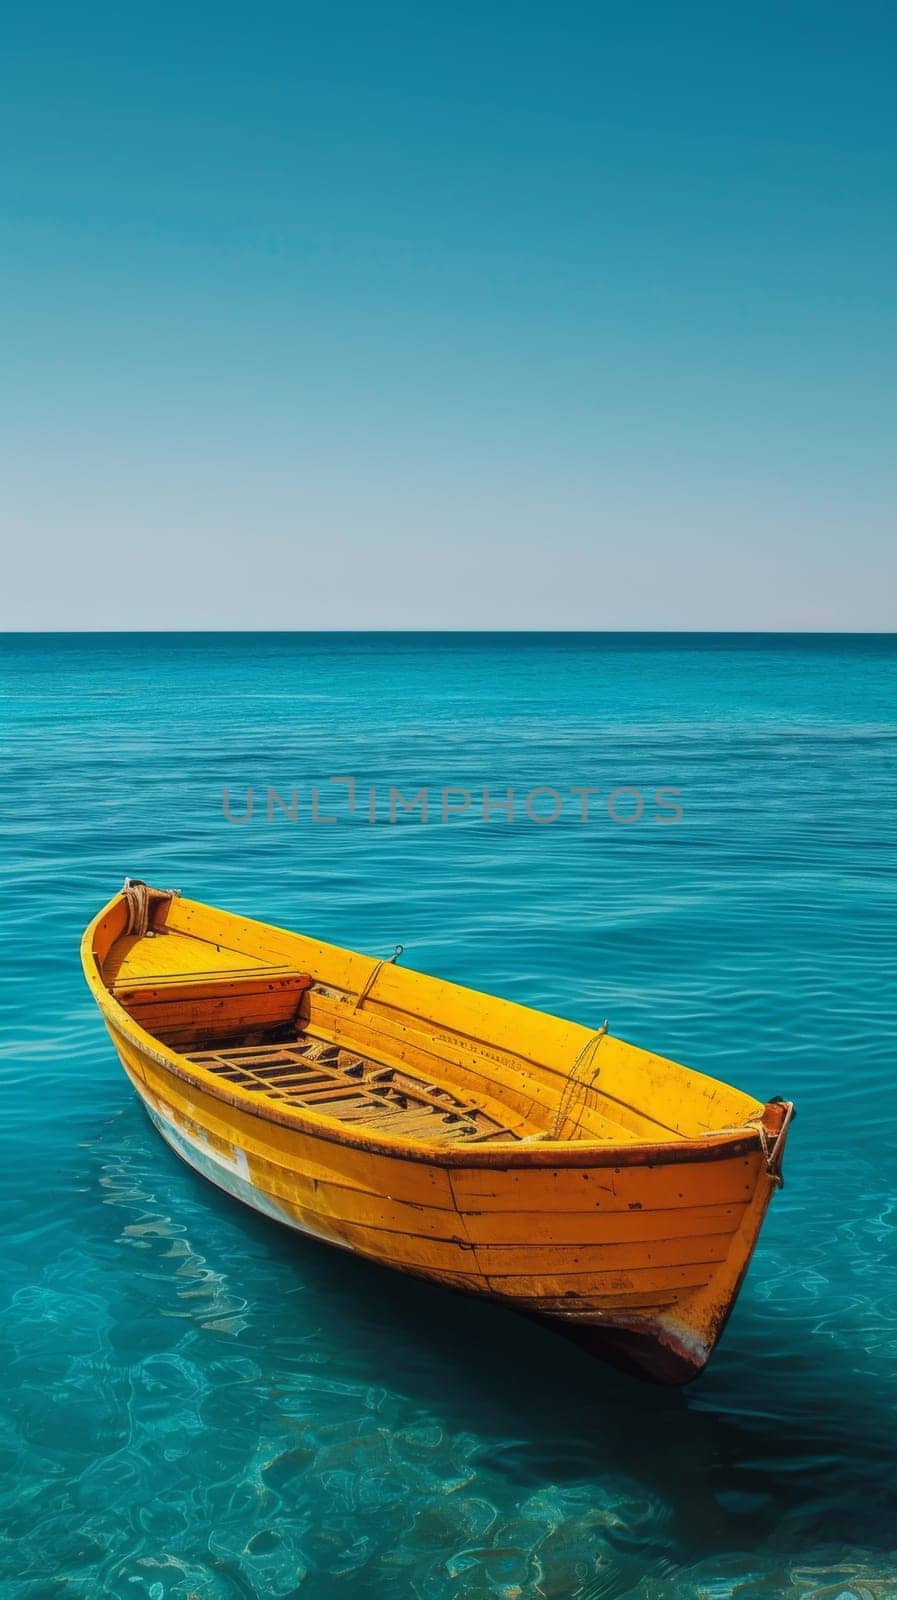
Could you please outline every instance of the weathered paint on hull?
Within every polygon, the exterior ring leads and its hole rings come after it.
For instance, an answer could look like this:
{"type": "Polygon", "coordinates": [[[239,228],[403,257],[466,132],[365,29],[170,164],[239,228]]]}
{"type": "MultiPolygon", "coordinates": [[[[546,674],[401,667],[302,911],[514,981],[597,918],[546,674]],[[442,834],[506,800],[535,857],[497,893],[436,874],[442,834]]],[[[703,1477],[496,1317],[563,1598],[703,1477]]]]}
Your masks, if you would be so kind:
{"type": "MultiPolygon", "coordinates": [[[[755,1101],[730,1086],[577,1025],[221,911],[154,892],[154,926],[132,935],[122,895],[93,920],[81,944],[85,974],[124,1068],[162,1137],[196,1171],[243,1203],[301,1233],[445,1287],[492,1299],[553,1325],[603,1357],[664,1382],[685,1382],[702,1369],[732,1308],[774,1188],[792,1107],[755,1101]],[[411,1133],[385,1133],[382,1101],[353,1122],[287,1097],[239,1068],[242,1043],[254,1061],[272,1026],[298,1026],[305,1038],[348,1041],[347,1047],[426,1083],[447,1083],[509,1124],[505,1139],[457,1140],[431,1113],[410,1115],[411,1133]],[[563,1092],[600,1036],[599,1089],[582,1090],[572,1119],[563,1092]]],[[[303,1063],[294,1056],[283,1070],[291,1082],[303,1063]]]]}
{"type": "MultiPolygon", "coordinates": [[[[578,1323],[531,1312],[532,1319],[563,1335],[588,1353],[636,1376],[650,1376],[656,1381],[678,1386],[690,1381],[703,1369],[711,1352],[698,1340],[692,1350],[678,1349],[675,1338],[664,1337],[664,1329],[659,1325],[640,1332],[578,1323]]],[[[248,1167],[238,1151],[233,1164],[207,1149],[193,1137],[185,1135],[145,1101],[144,1107],[151,1122],[173,1152],[193,1170],[232,1198],[269,1218],[318,1241],[348,1247],[298,1222],[281,1206],[254,1187],[248,1174],[248,1167]]]]}
{"type": "Polygon", "coordinates": [[[362,1187],[358,1170],[338,1146],[289,1140],[276,1162],[258,1148],[268,1131],[247,1122],[230,1129],[237,1141],[225,1137],[218,1105],[195,1093],[185,1096],[184,1086],[110,1028],[120,1058],[154,1126],[176,1154],[201,1175],[235,1199],[299,1233],[462,1292],[500,1301],[559,1331],[582,1348],[624,1370],[667,1384],[687,1383],[703,1370],[715,1342],[701,1337],[698,1319],[709,1296],[719,1309],[716,1338],[731,1305],[725,1287],[727,1261],[745,1228],[756,1237],[769,1195],[758,1208],[755,1195],[764,1188],[756,1159],[738,1157],[727,1174],[701,1164],[676,1169],[674,1190],[668,1169],[613,1169],[602,1176],[588,1169],[541,1169],[521,1214],[512,1193],[504,1198],[482,1192],[483,1174],[476,1169],[443,1173],[444,1189],[421,1164],[375,1160],[362,1187]],[[520,1251],[525,1260],[500,1263],[533,1267],[533,1245],[512,1242],[531,1228],[535,1215],[569,1242],[550,1246],[553,1275],[487,1271],[503,1253],[520,1251]],[[644,1261],[645,1203],[629,1196],[654,1188],[669,1234],[655,1267],[644,1261]],[[727,1228],[717,1235],[699,1232],[710,1225],[727,1228]],[[378,1212],[383,1228],[373,1227],[369,1219],[378,1212]],[[693,1260],[710,1252],[712,1262],[693,1260]],[[593,1236],[610,1235],[603,1246],[593,1236]],[[723,1195],[722,1206],[707,1197],[723,1195]],[[592,1270],[582,1270],[584,1254],[592,1270]]]}

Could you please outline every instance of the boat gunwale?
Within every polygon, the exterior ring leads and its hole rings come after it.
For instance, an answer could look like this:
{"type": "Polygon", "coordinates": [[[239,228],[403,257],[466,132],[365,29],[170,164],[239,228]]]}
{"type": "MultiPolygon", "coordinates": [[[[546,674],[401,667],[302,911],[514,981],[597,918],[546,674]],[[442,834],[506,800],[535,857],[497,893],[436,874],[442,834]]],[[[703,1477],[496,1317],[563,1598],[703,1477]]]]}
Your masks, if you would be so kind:
{"type": "Polygon", "coordinates": [[[648,1167],[696,1164],[763,1153],[760,1131],[748,1128],[666,1142],[613,1144],[603,1141],[541,1139],[513,1144],[485,1141],[473,1146],[448,1145],[399,1135],[376,1134],[355,1126],[350,1130],[340,1119],[302,1107],[267,1103],[237,1086],[225,1087],[215,1073],[191,1062],[136,1023],[106,985],[94,947],[97,928],[123,899],[119,892],[100,910],[84,930],[80,951],[85,978],[105,1022],[142,1053],[176,1077],[237,1110],[301,1134],[379,1156],[409,1160],[437,1167],[485,1168],[498,1171],[569,1167],[597,1168],[648,1167]]]}

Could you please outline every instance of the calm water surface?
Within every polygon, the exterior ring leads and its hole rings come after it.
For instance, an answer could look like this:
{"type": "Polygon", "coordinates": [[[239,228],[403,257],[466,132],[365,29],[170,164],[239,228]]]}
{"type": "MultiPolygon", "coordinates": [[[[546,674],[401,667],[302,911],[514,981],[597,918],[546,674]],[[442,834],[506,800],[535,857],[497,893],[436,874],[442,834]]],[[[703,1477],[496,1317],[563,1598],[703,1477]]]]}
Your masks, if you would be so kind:
{"type": "Polygon", "coordinates": [[[891,638],[257,636],[9,637],[2,644],[6,840],[2,868],[2,1226],[2,1594],[10,1600],[275,1597],[467,1600],[884,1596],[897,1594],[897,915],[897,641],[891,638]],[[612,1030],[768,1096],[786,1093],[800,1106],[786,1171],[743,1294],[710,1372],[686,1392],[661,1392],[620,1376],[502,1310],[460,1300],[287,1235],[195,1179],[154,1135],[124,1078],[81,979],[77,944],[85,922],[128,873],[380,955],[402,941],[406,963],[612,1030]],[[639,822],[612,822],[604,799],[617,786],[639,789],[647,802],[639,822]],[[557,822],[530,821],[522,801],[538,785],[567,797],[557,822]],[[433,809],[385,821],[390,783],[409,795],[427,784],[433,809]],[[516,820],[479,815],[483,788],[518,796],[516,820]],[[681,789],[682,822],[659,823],[652,795],[661,785],[681,789]],[[470,811],[438,822],[441,787],[470,789],[470,811]],[[298,792],[299,820],[264,810],[267,787],[298,792]],[[223,815],[223,786],[239,815],[253,786],[255,814],[239,826],[223,815]],[[600,787],[584,825],[571,785],[600,787]],[[356,810],[351,813],[332,775],[357,778],[356,810]],[[311,822],[311,785],[336,823],[311,822]],[[368,785],[376,787],[379,821],[368,821],[368,785]]]}

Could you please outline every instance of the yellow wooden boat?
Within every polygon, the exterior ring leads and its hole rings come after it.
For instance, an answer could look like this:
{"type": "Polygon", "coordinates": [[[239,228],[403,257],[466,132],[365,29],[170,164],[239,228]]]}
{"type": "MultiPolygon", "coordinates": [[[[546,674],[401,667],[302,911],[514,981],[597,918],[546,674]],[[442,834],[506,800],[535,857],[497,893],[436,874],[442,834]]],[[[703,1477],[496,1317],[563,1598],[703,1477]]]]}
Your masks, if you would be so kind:
{"type": "Polygon", "coordinates": [[[85,975],[124,1067],[159,1132],[184,1160],[230,1194],[290,1227],[390,1266],[548,1318],[608,1358],[661,1381],[684,1382],[702,1370],[722,1331],[747,1268],[781,1165],[792,1105],[776,1100],[764,1105],[732,1087],[596,1030],[349,951],[130,881],[89,924],[81,946],[85,975]]]}

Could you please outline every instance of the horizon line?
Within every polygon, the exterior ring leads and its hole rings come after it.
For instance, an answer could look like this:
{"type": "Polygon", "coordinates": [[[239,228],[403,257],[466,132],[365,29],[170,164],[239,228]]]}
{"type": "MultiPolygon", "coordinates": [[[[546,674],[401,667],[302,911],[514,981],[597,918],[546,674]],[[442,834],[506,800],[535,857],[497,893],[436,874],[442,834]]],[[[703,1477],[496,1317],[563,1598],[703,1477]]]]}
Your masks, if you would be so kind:
{"type": "Polygon", "coordinates": [[[301,637],[396,636],[419,637],[491,636],[496,635],[538,637],[566,636],[571,637],[794,637],[897,638],[897,629],[775,628],[629,628],[435,627],[431,628],[373,627],[320,628],[314,629],[234,627],[207,628],[183,626],[168,628],[0,628],[0,638],[31,637],[219,637],[237,635],[261,637],[301,637]]]}

